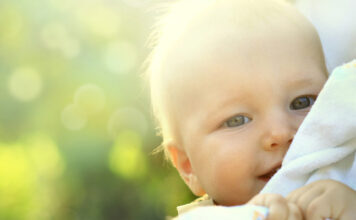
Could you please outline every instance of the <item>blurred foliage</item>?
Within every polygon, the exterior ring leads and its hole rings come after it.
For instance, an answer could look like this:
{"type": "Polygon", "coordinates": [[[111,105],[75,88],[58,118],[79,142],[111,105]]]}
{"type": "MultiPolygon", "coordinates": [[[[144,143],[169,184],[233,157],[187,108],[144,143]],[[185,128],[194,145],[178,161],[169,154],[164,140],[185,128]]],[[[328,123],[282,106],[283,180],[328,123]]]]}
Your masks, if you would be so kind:
{"type": "Polygon", "coordinates": [[[152,150],[160,143],[160,139],[155,136],[149,106],[147,90],[140,75],[142,71],[141,65],[148,53],[145,46],[155,15],[151,9],[158,1],[140,0],[0,0],[0,7],[0,199],[0,218],[5,220],[22,219],[38,220],[57,219],[69,220],[74,219],[163,219],[167,216],[176,216],[175,206],[192,200],[192,195],[186,188],[174,169],[159,156],[151,155],[152,150]]]}

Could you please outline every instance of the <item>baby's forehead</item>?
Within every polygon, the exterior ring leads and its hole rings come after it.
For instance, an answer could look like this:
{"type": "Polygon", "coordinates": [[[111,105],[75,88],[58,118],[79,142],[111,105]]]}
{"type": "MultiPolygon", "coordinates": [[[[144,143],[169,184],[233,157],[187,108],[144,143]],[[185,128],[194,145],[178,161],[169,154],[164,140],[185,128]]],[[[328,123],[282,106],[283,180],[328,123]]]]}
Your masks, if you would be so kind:
{"type": "MultiPolygon", "coordinates": [[[[251,78],[255,79],[261,70],[260,66],[266,67],[266,72],[272,66],[282,66],[294,58],[298,59],[301,56],[309,57],[322,61],[321,57],[322,55],[320,48],[317,47],[318,42],[314,42],[312,38],[303,36],[303,33],[293,33],[278,31],[279,26],[265,28],[271,31],[267,34],[265,30],[261,28],[260,32],[255,31],[241,33],[230,29],[217,27],[214,31],[206,32],[203,38],[197,34],[191,35],[185,35],[168,56],[163,68],[163,79],[167,87],[165,91],[169,89],[170,97],[174,97],[177,100],[184,99],[192,94],[200,94],[199,89],[201,84],[211,88],[223,86],[224,79],[230,79],[235,80],[234,76],[239,72],[241,82],[251,82],[251,78]],[[274,46],[278,51],[293,50],[300,51],[293,56],[280,57],[272,52],[274,46]],[[288,45],[290,43],[301,46],[306,49],[297,49],[288,45]],[[315,43],[315,46],[305,47],[311,43],[315,43]],[[259,39],[262,34],[264,39],[259,39]],[[242,76],[248,76],[247,78],[242,76]]],[[[322,65],[321,61],[318,65],[322,65]]]]}
{"type": "MultiPolygon", "coordinates": [[[[278,40],[287,41],[293,33],[291,33],[289,28],[279,24],[271,24],[262,28],[241,29],[234,26],[230,21],[223,24],[217,25],[202,22],[200,27],[181,36],[182,37],[171,45],[170,49],[164,57],[162,68],[163,78],[170,78],[174,81],[181,79],[188,73],[194,73],[195,75],[201,73],[201,68],[214,64],[218,65],[224,62],[241,62],[246,63],[258,53],[262,54],[265,52],[257,47],[263,48],[265,44],[273,43],[278,45],[278,40]]],[[[306,38],[312,38],[309,36],[305,36],[301,33],[295,33],[295,36],[300,36],[301,39],[306,38]]],[[[315,50],[315,47],[310,47],[309,50],[315,50]]]]}
{"type": "Polygon", "coordinates": [[[174,38],[179,38],[184,34],[203,31],[204,32],[215,31],[214,29],[224,26],[224,28],[241,29],[250,29],[260,25],[267,25],[272,23],[276,20],[285,20],[285,19],[298,21],[301,17],[296,15],[297,10],[283,0],[216,0],[183,0],[172,6],[170,11],[161,23],[164,27],[162,31],[164,34],[163,38],[171,38],[174,42],[174,38]]]}
{"type": "Polygon", "coordinates": [[[201,55],[206,50],[213,50],[219,47],[229,46],[229,43],[223,43],[234,38],[234,43],[242,42],[245,44],[254,44],[254,39],[250,36],[257,35],[262,37],[267,34],[273,29],[276,33],[282,33],[288,31],[288,29],[297,29],[301,31],[307,27],[305,19],[292,6],[282,3],[282,1],[268,1],[262,0],[257,2],[252,0],[248,1],[223,0],[217,1],[208,0],[204,1],[190,1],[193,2],[199,2],[191,6],[198,8],[188,10],[189,4],[186,4],[178,8],[167,20],[167,24],[162,36],[160,47],[165,54],[161,57],[169,59],[178,56],[177,60],[185,56],[201,51],[201,55]]]}

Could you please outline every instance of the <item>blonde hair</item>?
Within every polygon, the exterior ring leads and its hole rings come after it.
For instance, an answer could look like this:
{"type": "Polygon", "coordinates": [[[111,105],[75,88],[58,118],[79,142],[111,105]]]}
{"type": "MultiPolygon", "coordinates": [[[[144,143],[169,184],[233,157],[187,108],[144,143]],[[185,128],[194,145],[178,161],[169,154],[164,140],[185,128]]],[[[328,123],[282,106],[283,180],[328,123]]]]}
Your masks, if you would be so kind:
{"type": "MultiPolygon", "coordinates": [[[[199,18],[209,15],[210,19],[224,22],[228,22],[228,25],[233,25],[234,29],[240,29],[248,31],[249,29],[272,22],[276,19],[286,18],[297,26],[301,26],[300,16],[296,9],[285,0],[180,0],[162,7],[165,11],[156,24],[149,41],[149,46],[153,49],[146,62],[147,68],[146,75],[149,82],[153,114],[157,123],[157,133],[162,136],[163,140],[162,144],[154,151],[157,152],[164,150],[166,144],[169,140],[179,138],[179,132],[177,128],[168,101],[167,92],[170,88],[166,84],[167,72],[163,72],[163,67],[165,60],[169,59],[168,56],[169,52],[173,47],[182,37],[186,33],[199,26],[199,18]]],[[[168,157],[166,150],[165,152],[166,157],[168,157]]]]}

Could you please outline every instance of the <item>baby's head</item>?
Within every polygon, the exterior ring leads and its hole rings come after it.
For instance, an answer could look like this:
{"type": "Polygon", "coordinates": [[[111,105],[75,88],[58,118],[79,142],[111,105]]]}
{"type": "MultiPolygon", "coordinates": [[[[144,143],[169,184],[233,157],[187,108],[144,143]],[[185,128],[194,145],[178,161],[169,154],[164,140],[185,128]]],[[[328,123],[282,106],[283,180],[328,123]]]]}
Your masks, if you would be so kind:
{"type": "Polygon", "coordinates": [[[167,17],[163,20],[157,43],[150,59],[149,73],[153,108],[159,123],[164,141],[162,145],[180,174],[193,193],[199,196],[208,193],[216,203],[223,205],[234,205],[243,204],[260,191],[280,166],[284,156],[298,128],[305,117],[327,78],[323,55],[318,35],[308,21],[289,4],[276,0],[184,0],[175,5],[167,17]]]}

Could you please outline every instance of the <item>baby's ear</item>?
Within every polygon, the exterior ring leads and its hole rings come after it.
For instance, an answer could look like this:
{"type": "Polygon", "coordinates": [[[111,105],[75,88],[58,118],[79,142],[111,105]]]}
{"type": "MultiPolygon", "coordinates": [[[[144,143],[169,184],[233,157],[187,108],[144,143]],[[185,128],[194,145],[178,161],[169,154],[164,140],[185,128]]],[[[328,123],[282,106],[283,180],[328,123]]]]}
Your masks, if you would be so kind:
{"type": "Polygon", "coordinates": [[[205,192],[200,183],[197,177],[193,171],[192,170],[191,163],[188,156],[184,150],[178,147],[175,143],[171,142],[166,144],[167,149],[173,164],[175,166],[179,173],[182,178],[191,190],[196,196],[201,196],[205,194],[205,192]]]}

